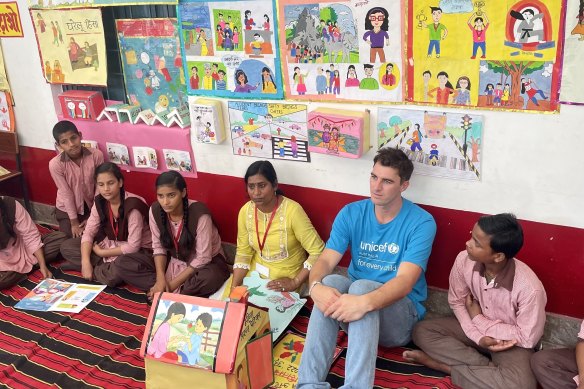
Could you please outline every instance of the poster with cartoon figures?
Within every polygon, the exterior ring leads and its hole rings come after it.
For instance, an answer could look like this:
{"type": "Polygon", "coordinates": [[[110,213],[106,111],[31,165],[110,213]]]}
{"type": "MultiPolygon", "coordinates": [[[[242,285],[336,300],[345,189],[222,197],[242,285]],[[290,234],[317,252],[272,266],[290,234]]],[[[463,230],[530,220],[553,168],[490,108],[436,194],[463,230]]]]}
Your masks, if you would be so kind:
{"type": "Polygon", "coordinates": [[[350,0],[315,2],[308,0],[281,0],[279,4],[279,16],[284,19],[280,24],[280,45],[284,67],[284,82],[288,98],[327,101],[359,100],[385,102],[400,102],[403,98],[403,20],[404,10],[402,1],[374,1],[350,0]]]}
{"type": "Polygon", "coordinates": [[[58,84],[77,84],[106,86],[107,82],[106,52],[101,13],[101,9],[77,9],[73,10],[30,10],[38,45],[45,78],[49,83],[58,84]]]}
{"type": "Polygon", "coordinates": [[[155,314],[149,334],[146,350],[146,354],[153,358],[167,360],[179,364],[183,364],[205,369],[212,370],[215,362],[221,329],[225,312],[222,308],[207,307],[180,302],[160,299],[155,314]]]}
{"type": "Polygon", "coordinates": [[[136,5],[172,4],[177,4],[179,0],[28,0],[29,8],[34,9],[53,8],[67,8],[90,7],[115,6],[136,5]]]}
{"type": "Polygon", "coordinates": [[[307,107],[303,104],[286,104],[239,101],[228,101],[228,107],[230,124],[229,129],[231,135],[234,154],[264,158],[310,162],[310,155],[308,151],[307,120],[307,107]]]}
{"type": "Polygon", "coordinates": [[[409,0],[408,58],[411,58],[408,76],[408,100],[433,104],[470,106],[509,110],[554,111],[558,108],[559,67],[561,62],[558,38],[563,25],[561,18],[562,0],[543,1],[535,0],[511,0],[496,2],[465,0],[409,0]]]}
{"type": "Polygon", "coordinates": [[[262,98],[279,99],[284,98],[280,72],[280,64],[274,3],[267,0],[255,1],[209,2],[193,1],[181,2],[178,8],[185,73],[188,79],[187,90],[188,94],[236,98],[262,98]]]}
{"type": "Polygon", "coordinates": [[[156,113],[158,113],[188,104],[184,87],[184,79],[176,19],[123,19],[116,22],[119,44],[121,53],[127,94],[130,104],[139,105],[143,110],[150,109],[156,113]]]}
{"type": "Polygon", "coordinates": [[[568,0],[567,3],[563,66],[560,94],[560,102],[584,104],[584,86],[582,83],[581,71],[584,60],[584,0],[568,0]]]}
{"type": "Polygon", "coordinates": [[[402,149],[414,164],[414,170],[416,174],[475,181],[481,179],[481,164],[482,158],[481,147],[483,135],[483,116],[464,113],[452,113],[399,109],[379,108],[377,119],[378,148],[389,147],[402,149]]]}

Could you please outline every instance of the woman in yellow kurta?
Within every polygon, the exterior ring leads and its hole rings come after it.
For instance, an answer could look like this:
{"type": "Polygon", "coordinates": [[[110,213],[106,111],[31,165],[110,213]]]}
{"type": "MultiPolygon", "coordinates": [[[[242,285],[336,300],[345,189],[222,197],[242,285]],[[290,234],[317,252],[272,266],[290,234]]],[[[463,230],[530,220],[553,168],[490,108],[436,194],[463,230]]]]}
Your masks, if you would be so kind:
{"type": "Polygon", "coordinates": [[[269,161],[258,161],[250,165],[245,176],[245,180],[250,201],[241,208],[238,218],[238,235],[232,287],[241,285],[248,271],[255,270],[264,278],[269,278],[268,289],[286,291],[299,290],[307,279],[310,269],[324,248],[324,244],[301,206],[296,202],[283,196],[278,187],[276,172],[269,161]]]}

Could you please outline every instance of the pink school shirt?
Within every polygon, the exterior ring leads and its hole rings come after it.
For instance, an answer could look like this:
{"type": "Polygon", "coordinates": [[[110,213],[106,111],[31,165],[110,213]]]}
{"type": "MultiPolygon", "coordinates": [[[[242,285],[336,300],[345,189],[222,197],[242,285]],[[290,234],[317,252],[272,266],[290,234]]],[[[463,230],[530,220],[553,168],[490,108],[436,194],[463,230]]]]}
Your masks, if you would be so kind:
{"type": "Polygon", "coordinates": [[[462,251],[457,257],[450,273],[448,301],[467,337],[478,344],[482,337],[487,336],[500,340],[517,340],[517,345],[526,348],[533,348],[542,336],[545,322],[545,307],[547,300],[545,291],[541,282],[532,270],[522,262],[516,259],[509,261],[506,267],[488,285],[483,274],[485,265],[470,260],[466,251],[462,251]],[[471,319],[465,305],[465,298],[470,292],[482,308],[482,313],[471,319]]]}
{"type": "MultiPolygon", "coordinates": [[[[583,341],[584,341],[584,320],[581,325],[580,331],[578,334],[578,338],[583,341]]],[[[574,378],[574,382],[575,381],[578,386],[579,384],[579,377],[577,374],[574,378]]]]}
{"type": "Polygon", "coordinates": [[[85,202],[91,209],[96,193],[94,179],[94,172],[96,167],[105,161],[102,152],[97,149],[90,149],[83,147],[81,161],[79,166],[69,158],[69,156],[63,152],[50,160],[49,165],[49,171],[57,187],[56,208],[67,213],[70,219],[74,219],[83,214],[85,202]]]}
{"type": "MultiPolygon", "coordinates": [[[[221,244],[221,239],[217,229],[213,224],[212,219],[210,215],[202,215],[199,219],[197,225],[197,233],[195,245],[195,249],[188,260],[188,263],[172,256],[166,272],[167,281],[175,278],[189,266],[196,269],[209,263],[213,257],[220,253],[223,254],[223,250],[221,244]]],[[[152,213],[152,208],[150,208],[149,217],[152,236],[152,244],[154,255],[166,255],[167,250],[162,245],[160,238],[160,231],[152,213]]],[[[176,236],[179,223],[170,222],[171,229],[171,233],[176,236]]],[[[196,201],[190,200],[189,199],[189,206],[196,201]]]]}
{"type": "MultiPolygon", "coordinates": [[[[128,215],[128,241],[119,241],[111,240],[107,237],[98,245],[104,249],[109,249],[117,247],[121,247],[122,253],[127,254],[138,252],[142,248],[152,248],[152,238],[149,226],[145,221],[141,214],[138,210],[134,209],[128,215]]],[[[91,213],[82,236],[81,243],[86,242],[93,243],[96,236],[99,230],[100,219],[95,203],[91,209],[91,213]]],[[[126,192],[125,193],[125,198],[136,197],[144,201],[142,197],[126,192]]],[[[117,256],[103,258],[104,262],[111,262],[115,260],[117,256]]]]}
{"type": "Polygon", "coordinates": [[[20,203],[16,202],[15,215],[15,222],[13,228],[17,238],[10,238],[6,247],[0,251],[0,271],[11,271],[21,273],[27,273],[31,271],[33,266],[39,262],[33,254],[44,245],[41,240],[41,236],[33,221],[28,213],[20,203]]]}

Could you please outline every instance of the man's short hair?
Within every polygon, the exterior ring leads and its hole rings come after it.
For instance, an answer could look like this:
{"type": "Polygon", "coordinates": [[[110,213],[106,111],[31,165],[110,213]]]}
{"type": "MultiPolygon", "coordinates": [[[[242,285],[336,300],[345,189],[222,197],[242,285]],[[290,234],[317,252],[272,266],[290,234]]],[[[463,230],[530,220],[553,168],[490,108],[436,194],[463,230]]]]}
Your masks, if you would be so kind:
{"type": "Polygon", "coordinates": [[[374,165],[377,163],[385,167],[391,167],[397,169],[400,177],[401,183],[405,181],[409,181],[413,172],[414,168],[413,164],[407,156],[402,150],[394,148],[383,148],[379,150],[374,158],[374,165]]]}
{"type": "Polygon", "coordinates": [[[522,247],[524,239],[522,228],[515,216],[509,212],[495,215],[488,215],[480,217],[477,223],[481,230],[490,237],[490,245],[492,250],[497,253],[503,253],[507,259],[513,258],[519,251],[522,247]]]}
{"type": "Polygon", "coordinates": [[[59,142],[59,137],[63,134],[67,132],[71,131],[77,134],[79,134],[79,132],[75,124],[70,121],[65,120],[61,120],[63,121],[60,121],[54,125],[52,133],[54,138],[57,143],[59,142]]]}

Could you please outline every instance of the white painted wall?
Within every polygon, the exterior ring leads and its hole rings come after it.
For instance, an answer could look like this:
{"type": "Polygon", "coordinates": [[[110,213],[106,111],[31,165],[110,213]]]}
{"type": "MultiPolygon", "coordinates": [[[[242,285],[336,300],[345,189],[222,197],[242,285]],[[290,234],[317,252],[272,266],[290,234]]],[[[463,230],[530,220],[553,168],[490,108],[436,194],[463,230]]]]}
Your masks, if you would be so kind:
{"type": "MultiPolygon", "coordinates": [[[[418,203],[447,208],[485,213],[512,211],[521,219],[584,228],[584,159],[580,152],[584,143],[584,107],[562,106],[561,114],[534,114],[480,111],[475,113],[485,115],[485,123],[482,156],[482,182],[468,182],[414,175],[406,197],[418,203]]],[[[46,84],[43,78],[31,21],[26,6],[26,0],[18,0],[25,38],[2,39],[8,75],[16,103],[16,119],[22,145],[53,149],[50,131],[57,118],[52,96],[60,89],[46,84]]],[[[282,183],[367,196],[369,192],[368,179],[375,151],[371,150],[359,160],[346,159],[312,153],[312,163],[273,161],[282,183]]],[[[255,159],[233,155],[230,140],[220,145],[194,145],[197,170],[204,172],[242,177],[247,167],[255,159]]],[[[326,105],[341,109],[372,109],[372,123],[376,123],[375,110],[371,105],[346,104],[342,105],[326,105]]],[[[371,144],[376,143],[373,130],[371,144]]]]}

